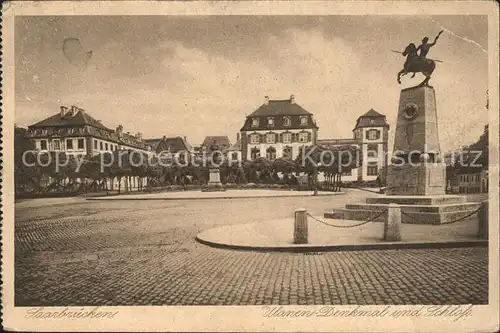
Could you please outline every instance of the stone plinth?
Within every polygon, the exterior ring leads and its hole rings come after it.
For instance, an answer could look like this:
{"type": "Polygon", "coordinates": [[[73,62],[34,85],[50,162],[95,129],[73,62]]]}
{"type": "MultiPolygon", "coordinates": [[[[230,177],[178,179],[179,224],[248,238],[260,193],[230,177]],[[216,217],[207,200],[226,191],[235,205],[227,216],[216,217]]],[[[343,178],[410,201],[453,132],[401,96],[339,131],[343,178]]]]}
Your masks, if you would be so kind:
{"type": "Polygon", "coordinates": [[[209,171],[209,178],[208,185],[202,189],[203,192],[218,191],[226,191],[226,190],[223,186],[220,180],[220,172],[219,168],[210,168],[209,171]]]}
{"type": "Polygon", "coordinates": [[[446,165],[439,163],[422,163],[418,164],[390,165],[387,170],[387,174],[386,195],[415,195],[419,196],[440,195],[445,195],[446,179],[446,165]]]}
{"type": "Polygon", "coordinates": [[[402,153],[417,152],[431,152],[440,153],[440,148],[438,135],[437,114],[434,88],[430,86],[423,86],[421,87],[413,87],[402,90],[400,94],[397,123],[395,132],[394,153],[398,152],[402,153]]]}

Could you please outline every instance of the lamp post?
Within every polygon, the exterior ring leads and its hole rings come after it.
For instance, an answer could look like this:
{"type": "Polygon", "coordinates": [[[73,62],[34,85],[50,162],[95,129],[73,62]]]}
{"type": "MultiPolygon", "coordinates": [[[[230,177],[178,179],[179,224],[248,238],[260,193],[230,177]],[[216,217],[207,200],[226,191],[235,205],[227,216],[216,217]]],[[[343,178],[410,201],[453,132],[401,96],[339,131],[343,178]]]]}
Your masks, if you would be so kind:
{"type": "Polygon", "coordinates": [[[317,196],[318,194],[318,167],[322,166],[321,165],[321,163],[316,164],[316,163],[313,164],[314,180],[314,189],[313,196],[317,196]]]}

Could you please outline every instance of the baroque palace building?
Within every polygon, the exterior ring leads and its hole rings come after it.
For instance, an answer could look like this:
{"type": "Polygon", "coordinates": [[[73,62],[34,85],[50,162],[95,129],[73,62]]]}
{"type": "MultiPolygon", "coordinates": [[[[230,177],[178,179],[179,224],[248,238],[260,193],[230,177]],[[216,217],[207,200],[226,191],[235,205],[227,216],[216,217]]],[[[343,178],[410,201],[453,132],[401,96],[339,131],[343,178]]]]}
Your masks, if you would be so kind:
{"type": "Polygon", "coordinates": [[[353,137],[338,139],[318,139],[318,132],[319,128],[314,119],[314,115],[297,104],[293,94],[290,99],[282,100],[271,100],[266,95],[264,104],[248,115],[238,137],[239,145],[243,160],[253,160],[259,157],[265,157],[271,160],[282,157],[296,159],[301,147],[316,145],[327,147],[356,146],[360,148],[361,166],[343,174],[342,179],[346,181],[375,181],[388,164],[388,137],[389,127],[386,116],[372,109],[359,117],[353,129],[353,137]]]}
{"type": "Polygon", "coordinates": [[[315,122],[313,114],[307,111],[297,104],[293,95],[289,99],[283,100],[271,100],[266,95],[264,104],[247,116],[244,124],[240,131],[241,152],[243,159],[253,160],[259,157],[265,157],[271,160],[282,157],[286,157],[294,159],[299,155],[299,150],[301,146],[308,146],[316,144],[317,138],[318,127],[315,122]]]}
{"type": "Polygon", "coordinates": [[[32,125],[28,127],[27,136],[35,142],[36,149],[40,151],[58,151],[73,155],[87,155],[91,156],[99,154],[101,152],[109,152],[117,150],[129,150],[146,152],[150,152],[150,147],[143,141],[141,132],[134,135],[123,132],[123,126],[119,126],[114,130],[108,128],[91,116],[84,110],[76,106],[67,107],[61,105],[60,112],[32,125]]]}

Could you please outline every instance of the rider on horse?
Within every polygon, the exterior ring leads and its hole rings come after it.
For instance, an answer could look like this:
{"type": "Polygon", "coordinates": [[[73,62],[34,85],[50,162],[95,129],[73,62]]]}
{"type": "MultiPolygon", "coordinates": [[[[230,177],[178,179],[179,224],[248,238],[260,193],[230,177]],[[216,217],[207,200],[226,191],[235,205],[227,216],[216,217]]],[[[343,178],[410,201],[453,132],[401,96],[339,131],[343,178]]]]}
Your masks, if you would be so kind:
{"type": "Polygon", "coordinates": [[[410,43],[402,53],[402,55],[407,57],[402,70],[398,74],[398,83],[401,83],[400,77],[409,73],[413,73],[412,78],[414,77],[417,72],[420,72],[426,76],[426,79],[420,85],[427,85],[429,81],[431,75],[434,70],[435,66],[435,62],[433,60],[426,58],[427,55],[431,47],[435,45],[439,37],[443,31],[440,31],[436,37],[433,43],[428,43],[428,37],[423,38],[421,45],[417,48],[414,43],[410,43]],[[420,51],[420,54],[417,52],[420,51]]]}
{"type": "Polygon", "coordinates": [[[428,37],[424,37],[422,41],[422,43],[417,49],[417,51],[421,50],[420,51],[419,57],[425,58],[431,47],[435,45],[439,37],[443,32],[444,31],[440,31],[438,35],[435,38],[434,42],[429,44],[428,41],[429,40],[428,37]]]}

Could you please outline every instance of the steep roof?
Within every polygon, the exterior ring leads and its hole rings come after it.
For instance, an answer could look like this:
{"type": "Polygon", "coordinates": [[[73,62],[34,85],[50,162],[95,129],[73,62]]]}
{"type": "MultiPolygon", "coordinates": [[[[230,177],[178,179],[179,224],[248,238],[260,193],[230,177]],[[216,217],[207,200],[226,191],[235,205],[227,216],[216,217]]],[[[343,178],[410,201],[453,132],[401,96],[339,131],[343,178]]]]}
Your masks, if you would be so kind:
{"type": "Polygon", "coordinates": [[[229,136],[206,136],[202,144],[202,147],[205,147],[210,148],[214,146],[218,146],[219,148],[223,150],[229,148],[231,145],[230,141],[228,137],[229,136]]]}
{"type": "Polygon", "coordinates": [[[241,140],[236,140],[238,141],[226,150],[230,151],[238,151],[242,150],[241,140]]]}
{"type": "Polygon", "coordinates": [[[386,116],[381,114],[378,112],[372,109],[370,109],[370,110],[358,118],[354,130],[361,127],[389,127],[389,126],[386,120],[386,116]]]}
{"type": "Polygon", "coordinates": [[[158,153],[163,151],[167,151],[172,153],[176,153],[180,151],[191,151],[191,146],[182,137],[178,136],[176,137],[164,137],[161,139],[146,139],[145,142],[151,146],[158,153]]]}
{"type": "Polygon", "coordinates": [[[373,109],[371,109],[363,115],[359,117],[385,117],[385,115],[381,114],[373,109]]]}
{"type": "Polygon", "coordinates": [[[38,128],[36,127],[63,127],[80,126],[89,125],[100,129],[111,130],[106,127],[99,121],[94,118],[88,114],[84,110],[80,110],[74,114],[70,112],[66,113],[66,115],[62,116],[58,113],[45,119],[28,127],[38,128]]]}
{"type": "Polygon", "coordinates": [[[285,100],[269,100],[269,102],[262,105],[256,110],[247,117],[264,116],[269,116],[292,115],[309,115],[313,114],[307,111],[299,105],[295,103],[292,98],[285,100]]]}

